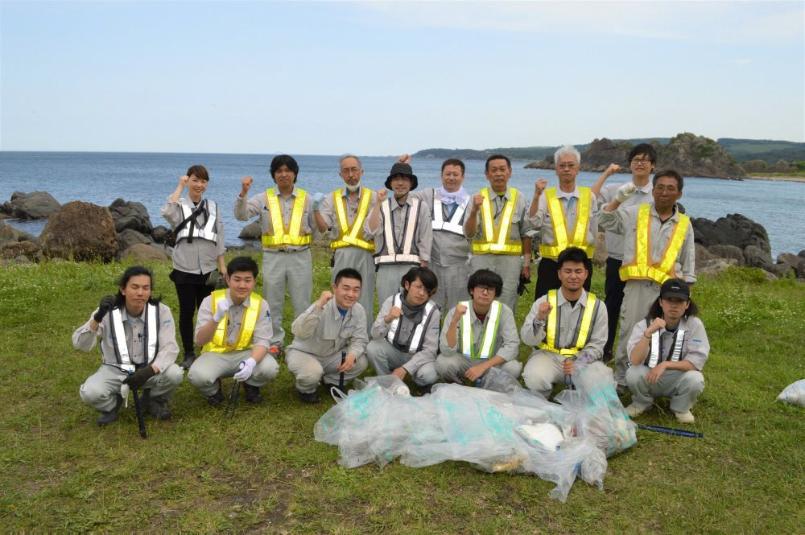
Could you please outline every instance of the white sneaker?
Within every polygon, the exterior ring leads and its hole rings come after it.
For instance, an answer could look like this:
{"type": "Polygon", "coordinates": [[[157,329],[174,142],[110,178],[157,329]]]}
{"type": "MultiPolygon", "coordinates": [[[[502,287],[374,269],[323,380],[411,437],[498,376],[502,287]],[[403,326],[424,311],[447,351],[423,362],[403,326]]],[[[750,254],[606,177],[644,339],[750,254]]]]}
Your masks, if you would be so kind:
{"type": "Polygon", "coordinates": [[[689,410],[685,412],[675,412],[676,419],[681,423],[687,423],[685,424],[694,423],[695,419],[694,415],[689,410]]]}
{"type": "Polygon", "coordinates": [[[628,415],[633,418],[640,415],[646,411],[650,407],[648,406],[640,405],[634,402],[625,408],[628,415]]]}

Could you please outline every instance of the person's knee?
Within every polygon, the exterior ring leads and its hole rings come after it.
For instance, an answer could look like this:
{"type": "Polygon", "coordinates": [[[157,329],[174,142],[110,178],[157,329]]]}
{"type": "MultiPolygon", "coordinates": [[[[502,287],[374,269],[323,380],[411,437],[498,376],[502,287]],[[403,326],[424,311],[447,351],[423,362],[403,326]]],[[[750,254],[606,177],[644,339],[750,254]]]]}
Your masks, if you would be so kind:
{"type": "Polygon", "coordinates": [[[682,380],[685,386],[690,393],[698,395],[704,390],[705,383],[703,374],[699,371],[695,370],[691,370],[684,373],[682,380]]]}
{"type": "Polygon", "coordinates": [[[103,400],[111,394],[110,389],[101,382],[89,379],[81,385],[79,392],[80,397],[83,402],[89,405],[93,405],[103,400]]]}
{"type": "Polygon", "coordinates": [[[279,366],[275,359],[267,355],[266,355],[255,368],[254,374],[257,378],[265,380],[272,380],[279,374],[279,366]]]}
{"type": "Polygon", "coordinates": [[[190,368],[187,375],[188,381],[197,388],[202,388],[211,386],[219,377],[216,376],[207,370],[196,361],[190,368]]]}
{"type": "Polygon", "coordinates": [[[364,372],[368,367],[368,360],[365,354],[361,354],[357,359],[351,371],[352,376],[358,376],[364,372]]]}
{"type": "Polygon", "coordinates": [[[641,365],[639,366],[632,366],[627,368],[626,375],[626,383],[630,389],[634,389],[644,382],[645,376],[648,372],[648,367],[641,365]]]}
{"type": "Polygon", "coordinates": [[[374,362],[376,361],[381,362],[385,361],[387,364],[387,358],[385,358],[383,350],[384,342],[380,340],[371,340],[366,347],[366,352],[365,354],[369,361],[374,362]]]}
{"type": "Polygon", "coordinates": [[[451,381],[455,380],[458,367],[449,357],[438,356],[434,365],[437,374],[442,380],[451,381]]]}

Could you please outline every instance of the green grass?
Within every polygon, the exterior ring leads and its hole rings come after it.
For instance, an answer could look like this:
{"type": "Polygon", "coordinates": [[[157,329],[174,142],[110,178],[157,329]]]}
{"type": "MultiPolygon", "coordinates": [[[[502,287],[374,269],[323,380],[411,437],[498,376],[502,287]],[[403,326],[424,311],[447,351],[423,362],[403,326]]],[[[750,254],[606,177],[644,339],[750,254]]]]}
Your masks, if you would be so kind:
{"type": "MultiPolygon", "coordinates": [[[[132,409],[124,411],[120,421],[102,430],[95,426],[95,412],[80,402],[77,388],[99,365],[99,354],[74,351],[69,340],[73,330],[85,321],[101,295],[111,292],[124,266],[57,262],[7,267],[0,270],[0,467],[0,530],[5,532],[132,531],[355,533],[551,532],[790,533],[803,531],[803,410],[774,401],[781,389],[803,376],[805,285],[792,280],[767,281],[760,271],[736,270],[698,282],[694,291],[714,350],[704,371],[708,386],[694,411],[703,440],[686,439],[640,431],[636,447],[611,459],[603,493],[577,481],[564,505],[547,497],[553,484],[529,475],[484,474],[463,463],[448,463],[416,470],[394,463],[382,469],[372,466],[348,470],[337,465],[338,449],[313,441],[312,426],[332,402],[313,407],[300,405],[293,395],[292,378],[284,365],[277,381],[268,387],[264,406],[239,406],[234,422],[225,422],[186,381],[175,396],[172,422],[148,422],[149,440],[139,439],[132,409]]],[[[176,299],[166,265],[156,265],[156,289],[175,311],[176,299]]],[[[679,427],[665,405],[639,418],[639,422],[679,427]]],[[[316,252],[316,292],[328,283],[327,254],[316,252]]],[[[594,291],[603,294],[601,269],[594,278],[594,291]]],[[[530,302],[524,297],[516,314],[521,321],[530,302]]]]}

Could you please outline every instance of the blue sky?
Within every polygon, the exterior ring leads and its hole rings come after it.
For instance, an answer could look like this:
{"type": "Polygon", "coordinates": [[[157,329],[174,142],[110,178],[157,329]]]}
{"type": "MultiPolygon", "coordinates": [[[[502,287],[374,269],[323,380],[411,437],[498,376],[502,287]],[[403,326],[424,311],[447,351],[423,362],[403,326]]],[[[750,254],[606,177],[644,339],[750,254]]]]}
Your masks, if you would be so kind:
{"type": "Polygon", "coordinates": [[[324,2],[0,2],[0,150],[67,150],[332,154],[351,152],[368,155],[396,154],[431,147],[477,148],[584,143],[598,137],[670,136],[685,130],[710,137],[739,137],[805,141],[805,4],[801,2],[476,2],[324,2]]]}

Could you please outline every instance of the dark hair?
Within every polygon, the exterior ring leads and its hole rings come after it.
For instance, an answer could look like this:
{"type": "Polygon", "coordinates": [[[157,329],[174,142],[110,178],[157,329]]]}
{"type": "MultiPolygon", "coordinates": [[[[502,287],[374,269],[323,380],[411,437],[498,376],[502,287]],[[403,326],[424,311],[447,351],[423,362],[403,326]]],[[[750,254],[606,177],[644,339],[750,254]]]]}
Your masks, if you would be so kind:
{"type": "Polygon", "coordinates": [[[489,165],[492,160],[496,160],[501,159],[505,160],[507,163],[508,168],[511,169],[511,163],[510,159],[506,156],[501,154],[493,154],[487,158],[485,165],[485,171],[489,171],[489,165]]]}
{"type": "Polygon", "coordinates": [[[676,180],[679,191],[683,191],[684,179],[680,174],[674,170],[670,169],[656,172],[653,178],[652,185],[655,186],[659,178],[666,177],[670,177],[676,180]]]}
{"type": "Polygon", "coordinates": [[[204,166],[200,165],[193,165],[187,169],[186,176],[190,177],[194,175],[199,179],[203,180],[207,182],[209,181],[209,174],[207,170],[204,166]]]}
{"type": "Polygon", "coordinates": [[[656,164],[657,154],[655,149],[652,145],[645,143],[640,143],[631,149],[628,156],[628,161],[631,162],[636,156],[643,155],[647,156],[652,164],[656,164]]]}
{"type": "Polygon", "coordinates": [[[441,168],[441,172],[443,173],[446,166],[459,166],[461,169],[461,173],[463,177],[465,170],[465,164],[460,159],[454,158],[449,158],[442,163],[441,168]]]}
{"type": "Polygon", "coordinates": [[[360,273],[356,269],[352,268],[344,268],[339,271],[336,275],[333,283],[337,286],[341,279],[347,278],[352,279],[356,279],[362,283],[362,277],[360,273]]]}
{"type": "Polygon", "coordinates": [[[592,271],[592,262],[584,250],[577,247],[568,247],[559,254],[557,260],[557,271],[561,269],[564,262],[573,262],[582,263],[587,271],[592,271]]]}
{"type": "MultiPolygon", "coordinates": [[[[130,279],[136,276],[147,275],[151,282],[153,296],[153,291],[154,277],[151,270],[143,266],[135,265],[126,269],[118,281],[118,292],[116,296],[116,306],[121,307],[125,302],[125,298],[120,290],[125,288],[130,279]]],[[[151,297],[148,302],[154,304],[159,302],[160,299],[151,297]]]]}
{"type": "Polygon", "coordinates": [[[298,164],[294,158],[289,155],[283,154],[274,157],[270,165],[270,173],[273,179],[277,171],[283,166],[285,166],[294,173],[294,182],[295,184],[299,169],[298,164]]]}
{"type": "Polygon", "coordinates": [[[259,270],[258,265],[255,260],[248,256],[240,256],[232,259],[227,265],[227,275],[230,276],[237,272],[251,272],[255,278],[258,276],[259,270]]]}
{"type": "MultiPolygon", "coordinates": [[[[649,321],[659,317],[661,318],[664,314],[660,305],[660,301],[661,297],[658,297],[652,304],[649,310],[649,321]]],[[[697,316],[699,311],[698,308],[691,298],[690,298],[688,309],[684,312],[684,317],[687,318],[691,316],[697,316]]]]}
{"type": "Polygon", "coordinates": [[[468,292],[471,293],[474,288],[478,286],[484,286],[494,288],[496,297],[500,296],[502,292],[503,282],[502,278],[496,273],[490,270],[484,269],[479,269],[470,276],[467,284],[468,292]]]}
{"type": "Polygon", "coordinates": [[[438,286],[438,280],[434,272],[428,268],[424,267],[412,267],[401,279],[400,285],[404,288],[407,281],[410,285],[418,278],[429,293],[433,294],[438,286]]]}

